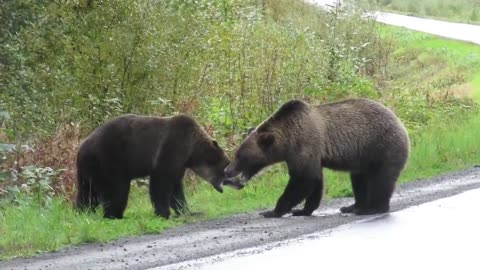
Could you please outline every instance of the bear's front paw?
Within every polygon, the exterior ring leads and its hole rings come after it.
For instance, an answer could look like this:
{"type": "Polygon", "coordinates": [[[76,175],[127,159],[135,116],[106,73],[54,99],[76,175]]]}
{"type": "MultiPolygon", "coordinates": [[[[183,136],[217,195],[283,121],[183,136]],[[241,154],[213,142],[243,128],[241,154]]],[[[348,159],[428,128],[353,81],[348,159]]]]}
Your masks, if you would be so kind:
{"type": "Polygon", "coordinates": [[[310,211],[303,209],[299,209],[297,210],[293,210],[292,213],[293,216],[310,216],[312,215],[312,211],[310,211]]]}
{"type": "Polygon", "coordinates": [[[260,213],[260,215],[266,218],[278,218],[282,217],[282,214],[279,214],[274,211],[268,211],[260,213]]]}
{"type": "Polygon", "coordinates": [[[355,211],[356,207],[356,205],[355,204],[351,204],[353,205],[342,207],[340,209],[341,213],[353,213],[355,211]]]}
{"type": "Polygon", "coordinates": [[[389,212],[389,206],[381,206],[383,207],[371,208],[364,209],[360,208],[355,208],[355,210],[353,212],[354,214],[359,215],[370,215],[381,214],[389,212]]]}
{"type": "Polygon", "coordinates": [[[184,216],[191,217],[205,216],[204,215],[204,213],[199,211],[187,211],[189,212],[177,213],[175,216],[176,218],[184,216]]]}
{"type": "Polygon", "coordinates": [[[169,219],[170,215],[170,213],[169,209],[162,209],[164,210],[160,209],[155,210],[155,212],[156,215],[166,219],[169,219]]]}

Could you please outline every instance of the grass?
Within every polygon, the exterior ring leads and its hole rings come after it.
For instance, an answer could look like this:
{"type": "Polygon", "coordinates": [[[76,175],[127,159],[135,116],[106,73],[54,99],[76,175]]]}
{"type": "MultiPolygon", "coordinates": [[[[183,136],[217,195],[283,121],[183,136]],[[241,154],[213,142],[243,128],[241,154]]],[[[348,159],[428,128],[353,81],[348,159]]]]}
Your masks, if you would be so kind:
{"type": "MultiPolygon", "coordinates": [[[[398,43],[398,49],[394,53],[396,58],[403,66],[393,70],[393,84],[403,84],[420,89],[426,88],[430,92],[440,95],[447,93],[461,97],[472,98],[476,103],[480,103],[480,46],[452,40],[442,39],[432,35],[408,30],[402,28],[390,26],[382,26],[382,34],[384,38],[394,38],[398,43]]],[[[421,132],[417,132],[411,136],[412,144],[412,151],[409,163],[400,180],[403,183],[475,165],[480,163],[480,113],[475,113],[466,117],[459,115],[450,118],[447,113],[431,120],[428,126],[421,128],[421,132]]]]}
{"type": "Polygon", "coordinates": [[[81,243],[102,242],[126,236],[161,233],[163,230],[189,222],[222,217],[233,214],[272,205],[280,194],[288,178],[275,173],[277,177],[271,178],[272,181],[257,181],[240,192],[227,188],[223,194],[218,193],[207,184],[203,183],[197,186],[195,193],[190,186],[188,193],[189,205],[193,211],[203,213],[199,215],[176,217],[166,220],[156,217],[153,212],[146,188],[133,186],[125,216],[123,220],[110,220],[102,218],[101,212],[86,214],[76,212],[69,203],[62,199],[56,197],[48,207],[43,207],[30,203],[15,207],[5,208],[0,215],[0,259],[21,256],[30,256],[39,252],[55,250],[68,245],[81,243]]]}
{"type": "Polygon", "coordinates": [[[458,22],[480,24],[480,2],[473,0],[425,0],[421,1],[409,0],[382,0],[376,1],[381,7],[381,8],[387,11],[391,11],[431,18],[435,18],[458,22]]]}
{"type": "Polygon", "coordinates": [[[443,122],[433,126],[424,133],[418,136],[413,138],[412,154],[409,160],[409,165],[401,177],[400,182],[407,182],[422,178],[428,177],[451,171],[460,169],[480,164],[480,143],[478,139],[480,135],[480,116],[476,114],[468,121],[457,124],[451,122],[447,123],[443,122]]]}
{"type": "Polygon", "coordinates": [[[381,33],[384,38],[396,40],[398,48],[394,53],[394,57],[397,61],[391,64],[398,66],[391,69],[393,78],[392,83],[406,84],[410,87],[415,87],[421,89],[426,89],[431,92],[448,92],[457,96],[476,97],[479,91],[480,65],[480,46],[468,43],[439,38],[433,35],[413,31],[391,26],[382,26],[381,33]]]}
{"type": "MultiPolygon", "coordinates": [[[[188,201],[193,211],[200,211],[204,215],[183,217],[166,220],[155,217],[145,188],[133,187],[128,207],[123,220],[103,220],[100,214],[80,214],[73,211],[70,204],[59,198],[55,198],[50,206],[44,207],[29,203],[14,207],[2,209],[0,213],[0,259],[22,256],[30,256],[42,251],[51,251],[73,244],[106,241],[126,236],[160,233],[164,230],[189,222],[222,217],[241,212],[245,212],[263,208],[272,208],[285,187],[287,177],[281,165],[272,167],[265,175],[254,180],[243,191],[236,191],[226,188],[224,194],[220,194],[204,183],[188,188],[188,201]]],[[[461,85],[468,85],[470,90],[466,93],[480,103],[480,48],[473,45],[439,38],[394,27],[383,27],[384,38],[394,37],[399,49],[394,54],[395,62],[390,74],[391,80],[387,86],[394,88],[399,85],[409,88],[431,91],[446,91],[461,85]]],[[[409,163],[400,180],[401,183],[412,181],[471,166],[480,162],[480,114],[474,114],[469,117],[455,114],[457,118],[446,115],[433,116],[428,126],[422,127],[411,135],[412,151],[409,163]]],[[[351,192],[348,174],[326,170],[327,198],[350,196],[351,192]]]]}
{"type": "Polygon", "coordinates": [[[130,206],[127,212],[127,218],[120,222],[113,220],[102,219],[101,214],[80,214],[73,210],[72,206],[61,198],[55,198],[49,207],[40,207],[34,204],[26,204],[16,208],[12,207],[4,209],[0,216],[0,235],[0,258],[6,258],[14,256],[22,256],[33,255],[38,252],[54,250],[71,244],[104,241],[130,235],[136,235],[160,232],[165,229],[183,223],[185,219],[172,219],[168,221],[156,218],[150,210],[150,203],[147,196],[136,189],[131,196],[130,206]]]}
{"type": "Polygon", "coordinates": [[[475,74],[472,81],[472,85],[475,90],[472,97],[476,102],[480,102],[480,73],[475,74]]]}

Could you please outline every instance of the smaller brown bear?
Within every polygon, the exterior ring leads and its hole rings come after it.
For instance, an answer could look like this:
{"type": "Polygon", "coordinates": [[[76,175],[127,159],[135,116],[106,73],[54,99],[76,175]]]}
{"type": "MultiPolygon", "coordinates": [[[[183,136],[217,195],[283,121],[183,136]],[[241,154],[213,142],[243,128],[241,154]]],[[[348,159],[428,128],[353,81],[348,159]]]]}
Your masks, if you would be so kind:
{"type": "Polygon", "coordinates": [[[235,153],[235,157],[225,170],[226,176],[242,185],[265,167],[283,161],[287,164],[290,179],[274,210],[262,213],[266,217],[280,217],[289,212],[305,198],[304,209],[292,211],[294,216],[309,216],[319,206],[322,196],[324,184],[322,167],[349,172],[355,200],[353,205],[341,208],[341,212],[362,215],[388,212],[390,200],[397,180],[407,161],[410,147],[406,129],[391,110],[378,102],[366,99],[349,99],[343,101],[316,106],[297,100],[287,102],[249,134],[235,153]]]}
{"type": "Polygon", "coordinates": [[[104,218],[122,218],[127,203],[131,180],[135,178],[150,176],[150,195],[156,214],[165,218],[169,218],[171,206],[177,215],[187,211],[182,179],[187,168],[206,180],[221,193],[224,177],[224,169],[231,162],[222,149],[208,135],[194,119],[188,116],[182,115],[170,117],[155,117],[131,115],[125,115],[113,119],[97,128],[81,145],[77,155],[77,194],[76,207],[80,209],[94,208],[101,204],[104,209],[104,218]]]}

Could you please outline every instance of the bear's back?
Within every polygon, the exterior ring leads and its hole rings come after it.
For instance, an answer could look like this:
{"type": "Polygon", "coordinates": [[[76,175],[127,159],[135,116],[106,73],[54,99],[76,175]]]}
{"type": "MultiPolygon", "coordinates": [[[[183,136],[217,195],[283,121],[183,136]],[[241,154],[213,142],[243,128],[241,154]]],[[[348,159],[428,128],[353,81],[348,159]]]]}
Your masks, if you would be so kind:
{"type": "Polygon", "coordinates": [[[155,117],[127,114],[112,119],[106,122],[93,131],[85,140],[82,144],[79,150],[77,159],[83,156],[87,159],[96,160],[101,164],[118,164],[130,174],[137,176],[142,176],[148,173],[153,163],[153,159],[159,147],[166,132],[169,118],[155,117]],[[136,162],[127,162],[132,159],[136,162]]]}
{"type": "Polygon", "coordinates": [[[352,99],[321,105],[311,107],[310,116],[313,122],[316,123],[318,135],[321,141],[320,145],[322,153],[327,164],[331,163],[332,167],[339,166],[350,166],[355,164],[360,167],[365,167],[361,163],[383,162],[387,160],[393,162],[405,162],[408,157],[409,151],[409,141],[406,129],[392,111],[382,104],[378,102],[366,99],[352,99]]]}
{"type": "Polygon", "coordinates": [[[407,135],[403,125],[392,111],[381,103],[366,99],[349,99],[343,101],[327,104],[315,106],[311,109],[310,114],[311,118],[319,124],[323,131],[328,134],[332,133],[338,137],[348,136],[350,134],[362,137],[357,139],[368,140],[376,140],[378,136],[395,131],[392,135],[396,137],[402,137],[407,135]]]}
{"type": "Polygon", "coordinates": [[[133,139],[134,142],[141,140],[151,141],[153,138],[157,138],[162,133],[169,121],[169,117],[154,117],[130,114],[126,114],[114,118],[101,125],[97,128],[88,136],[86,140],[92,140],[103,145],[118,144],[131,144],[133,139]]]}

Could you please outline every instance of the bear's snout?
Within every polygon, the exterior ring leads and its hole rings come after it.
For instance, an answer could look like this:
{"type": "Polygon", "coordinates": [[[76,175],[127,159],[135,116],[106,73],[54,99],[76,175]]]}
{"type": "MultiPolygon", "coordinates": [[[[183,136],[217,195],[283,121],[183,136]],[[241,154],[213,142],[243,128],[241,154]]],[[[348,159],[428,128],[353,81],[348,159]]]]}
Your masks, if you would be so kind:
{"type": "Polygon", "coordinates": [[[235,171],[234,165],[233,167],[231,162],[224,170],[224,173],[227,178],[231,178],[237,176],[240,172],[239,173],[236,169],[235,171]]]}

